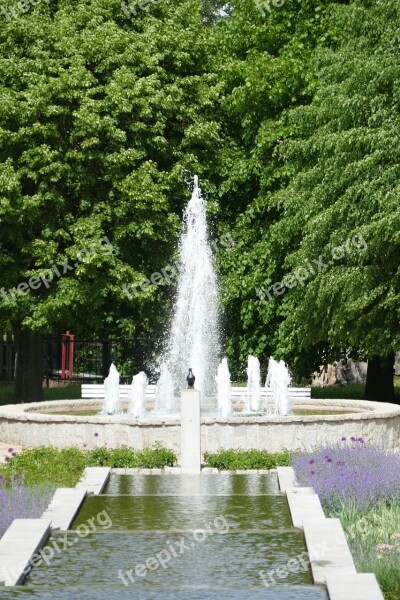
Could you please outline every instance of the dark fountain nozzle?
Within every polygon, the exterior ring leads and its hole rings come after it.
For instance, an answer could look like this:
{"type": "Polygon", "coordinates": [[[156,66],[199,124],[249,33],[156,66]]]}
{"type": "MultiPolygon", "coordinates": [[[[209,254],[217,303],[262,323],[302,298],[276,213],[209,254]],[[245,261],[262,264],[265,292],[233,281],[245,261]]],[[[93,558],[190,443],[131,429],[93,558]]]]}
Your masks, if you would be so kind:
{"type": "Polygon", "coordinates": [[[190,389],[194,389],[195,377],[192,371],[192,368],[189,368],[189,370],[188,375],[186,379],[188,384],[188,388],[190,389]]]}

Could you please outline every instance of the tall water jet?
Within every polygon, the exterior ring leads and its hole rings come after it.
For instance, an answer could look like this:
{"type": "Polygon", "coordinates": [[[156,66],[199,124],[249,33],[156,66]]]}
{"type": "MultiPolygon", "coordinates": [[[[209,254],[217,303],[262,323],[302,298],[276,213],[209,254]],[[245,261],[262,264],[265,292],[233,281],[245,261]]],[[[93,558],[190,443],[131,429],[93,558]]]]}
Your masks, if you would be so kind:
{"type": "Polygon", "coordinates": [[[160,376],[156,386],[155,395],[155,411],[160,414],[171,413],[176,413],[176,403],[174,389],[174,381],[172,375],[169,370],[167,365],[164,361],[160,367],[160,376]]]}
{"type": "Polygon", "coordinates": [[[216,380],[217,382],[217,403],[219,416],[226,418],[232,414],[232,400],[231,377],[228,365],[227,358],[223,358],[219,366],[218,367],[216,380]]]}
{"type": "Polygon", "coordinates": [[[104,381],[104,386],[105,396],[102,410],[100,414],[103,415],[117,415],[122,413],[121,409],[119,395],[119,387],[120,375],[116,368],[113,362],[110,367],[109,374],[104,381]]]}
{"type": "Polygon", "coordinates": [[[249,354],[248,358],[247,375],[247,382],[246,401],[245,408],[246,412],[256,412],[260,410],[261,387],[260,378],[261,380],[260,369],[260,365],[259,360],[255,357],[249,354]]]}
{"type": "Polygon", "coordinates": [[[290,403],[289,388],[291,381],[291,377],[288,368],[283,360],[275,361],[272,357],[269,359],[268,372],[266,380],[265,388],[267,396],[267,408],[268,414],[285,416],[289,414],[290,410],[290,403]]]}
{"type": "Polygon", "coordinates": [[[211,395],[215,390],[215,378],[219,357],[218,296],[218,283],[207,229],[206,214],[206,203],[202,195],[196,175],[193,181],[193,192],[183,216],[183,226],[179,246],[180,253],[179,262],[179,277],[175,304],[164,359],[173,378],[176,393],[186,386],[186,376],[190,366],[196,376],[196,388],[202,392],[202,396],[211,395]]]}
{"type": "Polygon", "coordinates": [[[148,384],[148,380],[147,376],[145,372],[142,371],[135,375],[132,380],[132,383],[129,395],[129,401],[130,401],[127,413],[128,414],[136,418],[142,418],[145,414],[145,392],[148,384]]]}

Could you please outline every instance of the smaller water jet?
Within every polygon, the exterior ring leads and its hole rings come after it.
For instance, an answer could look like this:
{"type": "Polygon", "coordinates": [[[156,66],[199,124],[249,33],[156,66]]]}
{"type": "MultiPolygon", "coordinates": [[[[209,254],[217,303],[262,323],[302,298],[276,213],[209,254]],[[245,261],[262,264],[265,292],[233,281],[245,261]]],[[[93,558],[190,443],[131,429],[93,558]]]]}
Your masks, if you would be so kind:
{"type": "Polygon", "coordinates": [[[141,418],[145,416],[146,409],[145,408],[145,394],[148,383],[148,379],[145,372],[142,371],[133,377],[129,397],[130,402],[127,413],[128,414],[136,418],[141,418]]]}
{"type": "Polygon", "coordinates": [[[119,389],[120,375],[114,363],[112,363],[110,367],[109,374],[104,381],[104,385],[105,395],[103,407],[99,415],[117,415],[122,413],[119,396],[119,389]]]}
{"type": "Polygon", "coordinates": [[[219,416],[224,418],[229,417],[232,413],[232,394],[231,377],[228,365],[227,358],[223,358],[218,367],[216,380],[217,382],[217,403],[219,416]]]}
{"type": "Polygon", "coordinates": [[[258,412],[260,408],[261,390],[261,385],[260,381],[261,377],[260,372],[260,365],[259,360],[254,356],[250,355],[248,356],[247,377],[247,388],[246,395],[245,412],[258,412]]]}
{"type": "Polygon", "coordinates": [[[267,397],[267,413],[270,415],[285,416],[289,414],[290,410],[290,403],[289,388],[291,381],[291,377],[288,368],[283,360],[277,361],[270,357],[268,365],[268,372],[266,380],[265,389],[267,397]],[[269,396],[271,400],[269,403],[269,396]]]}
{"type": "Polygon", "coordinates": [[[173,377],[167,365],[164,361],[160,367],[160,376],[156,386],[155,397],[155,411],[159,414],[168,414],[176,412],[175,387],[173,377]]]}

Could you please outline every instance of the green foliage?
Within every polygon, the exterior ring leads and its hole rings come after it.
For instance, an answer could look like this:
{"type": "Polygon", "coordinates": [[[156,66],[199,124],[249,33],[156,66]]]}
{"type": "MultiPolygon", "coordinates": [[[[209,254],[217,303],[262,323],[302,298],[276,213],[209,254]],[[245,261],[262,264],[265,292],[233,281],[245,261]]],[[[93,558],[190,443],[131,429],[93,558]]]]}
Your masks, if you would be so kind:
{"type": "Polygon", "coordinates": [[[74,487],[79,480],[85,467],[92,466],[107,466],[112,468],[123,467],[156,468],[162,468],[166,466],[175,466],[177,458],[174,452],[157,443],[154,448],[150,448],[139,451],[134,450],[125,446],[113,449],[99,448],[87,451],[74,448],[60,450],[52,447],[47,447],[25,450],[6,463],[0,464],[0,472],[6,477],[13,474],[23,475],[26,485],[49,484],[59,487],[74,487]]]}
{"type": "Polygon", "coordinates": [[[174,0],[154,6],[131,19],[125,18],[120,0],[60,1],[49,4],[42,2],[24,14],[21,10],[9,23],[4,18],[0,28],[0,235],[1,239],[0,280],[6,291],[53,270],[51,283],[15,293],[15,299],[0,297],[0,317],[36,331],[50,332],[71,326],[76,334],[117,333],[146,340],[152,332],[158,331],[167,311],[171,290],[165,285],[142,284],[168,264],[174,251],[183,204],[187,195],[182,171],[189,169],[204,178],[214,169],[216,148],[220,142],[219,123],[213,118],[219,94],[219,80],[210,67],[209,40],[213,29],[202,25],[200,2],[174,0]],[[52,265],[58,266],[61,276],[56,275],[52,265]],[[66,270],[59,263],[69,261],[66,270]]]}
{"type": "Polygon", "coordinates": [[[154,448],[149,448],[139,451],[133,449],[126,446],[122,446],[114,449],[99,448],[87,452],[87,466],[108,466],[114,468],[162,468],[166,466],[175,466],[177,458],[174,452],[165,448],[157,444],[154,448]]]}
{"type": "Polygon", "coordinates": [[[328,516],[340,519],[346,534],[358,572],[371,572],[375,574],[386,600],[397,600],[400,596],[400,580],[398,574],[398,569],[400,549],[400,507],[398,503],[392,502],[380,502],[370,511],[360,511],[349,505],[343,505],[340,511],[331,512],[328,516]]]}
{"type": "Polygon", "coordinates": [[[84,452],[75,448],[59,450],[51,447],[43,447],[25,450],[14,457],[7,463],[2,463],[0,467],[0,471],[5,476],[13,474],[24,475],[24,481],[27,485],[46,484],[51,484],[58,487],[73,487],[78,482],[84,469],[87,465],[87,461],[84,452]]]}
{"type": "MultiPolygon", "coordinates": [[[[368,358],[376,355],[385,356],[400,345],[398,310],[399,300],[399,150],[397,131],[399,127],[399,104],[397,98],[399,67],[392,59],[397,50],[397,25],[399,18],[399,5],[395,0],[373,2],[357,1],[349,3],[304,3],[305,9],[319,15],[318,25],[306,41],[299,32],[311,20],[309,13],[302,22],[300,13],[292,14],[293,36],[287,44],[275,47],[278,62],[295,46],[303,44],[302,66],[294,87],[290,100],[276,105],[276,112],[268,118],[269,98],[265,93],[262,111],[249,112],[249,104],[236,105],[239,118],[257,133],[250,135],[250,158],[242,162],[254,165],[252,172],[235,169],[253,187],[243,207],[236,216],[233,237],[237,242],[233,252],[223,257],[223,294],[228,316],[228,352],[242,363],[250,351],[263,360],[269,354],[288,360],[296,375],[307,376],[319,365],[345,356],[368,358]],[[257,290],[269,288],[312,263],[316,269],[304,283],[289,284],[283,293],[259,296],[257,290]],[[320,270],[313,261],[321,258],[327,267],[320,270]],[[343,255],[338,256],[338,247],[344,248],[343,255]]],[[[258,34],[262,40],[262,27],[257,27],[249,41],[253,53],[243,60],[243,72],[264,57],[254,40],[258,34]]],[[[248,97],[257,94],[268,79],[268,75],[248,86],[248,97]]],[[[285,78],[289,67],[282,61],[282,73],[285,78]]],[[[234,97],[246,94],[245,85],[234,97]]],[[[276,86],[284,87],[277,77],[276,86]]]]}
{"type": "Polygon", "coordinates": [[[221,450],[215,453],[204,453],[204,462],[205,466],[215,468],[222,470],[260,469],[272,469],[278,466],[290,466],[290,455],[289,451],[285,450],[280,453],[274,454],[264,450],[232,450],[221,450]]]}

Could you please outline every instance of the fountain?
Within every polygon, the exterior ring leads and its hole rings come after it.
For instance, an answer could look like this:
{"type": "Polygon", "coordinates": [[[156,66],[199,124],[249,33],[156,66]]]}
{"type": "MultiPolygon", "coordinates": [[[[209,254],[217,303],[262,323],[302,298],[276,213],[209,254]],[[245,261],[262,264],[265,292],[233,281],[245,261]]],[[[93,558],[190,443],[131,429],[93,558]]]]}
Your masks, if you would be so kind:
{"type": "Polygon", "coordinates": [[[181,390],[186,386],[186,378],[189,365],[196,375],[196,388],[201,392],[203,397],[215,394],[215,375],[220,355],[218,316],[218,281],[214,267],[206,220],[206,204],[200,189],[197,176],[193,180],[193,192],[183,216],[183,227],[179,247],[180,251],[178,287],[174,309],[165,350],[162,360],[173,377],[175,395],[179,395],[181,390]]]}
{"type": "Polygon", "coordinates": [[[267,398],[267,413],[270,415],[288,415],[290,411],[290,405],[289,388],[291,381],[290,374],[284,361],[283,360],[277,361],[271,357],[269,360],[267,377],[265,387],[267,398]],[[269,395],[272,401],[268,403],[269,395]],[[271,393],[267,394],[269,390],[271,393]]]}
{"type": "Polygon", "coordinates": [[[217,382],[217,403],[219,416],[225,418],[231,416],[232,412],[232,393],[231,378],[228,365],[227,358],[223,358],[218,368],[216,380],[217,382]]]}
{"type": "MultiPolygon", "coordinates": [[[[219,366],[220,356],[218,314],[218,283],[207,233],[205,201],[202,196],[197,177],[194,177],[191,198],[185,211],[180,242],[179,277],[175,303],[164,351],[159,362],[160,375],[157,385],[147,385],[146,375],[142,372],[134,376],[131,386],[119,386],[119,375],[114,363],[103,385],[82,384],[82,399],[0,407],[0,435],[10,443],[34,447],[50,443],[56,447],[70,447],[80,443],[90,446],[94,440],[106,440],[109,447],[118,447],[123,444],[139,449],[161,442],[179,454],[183,443],[197,448],[196,469],[199,464],[199,424],[200,420],[202,452],[215,452],[222,448],[268,449],[272,452],[313,448],[320,443],[335,442],[342,437],[361,436],[367,441],[386,440],[389,448],[400,446],[400,407],[386,403],[350,400],[312,400],[309,388],[290,388],[290,375],[284,362],[270,359],[267,379],[264,389],[260,384],[260,365],[256,356],[249,356],[247,370],[247,388],[231,387],[228,363],[225,357],[219,366]],[[182,399],[177,397],[187,385],[186,380],[189,367],[196,376],[195,389],[185,389],[182,399]],[[191,432],[181,439],[183,422],[193,428],[196,420],[196,439],[191,432]],[[196,407],[200,389],[202,414],[196,407]],[[122,414],[122,407],[128,411],[129,418],[122,414]]],[[[189,471],[194,465],[187,465],[189,471]]]]}
{"type": "Polygon", "coordinates": [[[261,389],[260,378],[261,380],[260,371],[260,365],[259,360],[255,357],[249,354],[248,358],[247,377],[247,382],[246,403],[245,408],[246,412],[258,412],[260,408],[261,389]]]}
{"type": "MultiPolygon", "coordinates": [[[[218,315],[218,281],[214,266],[206,219],[206,204],[201,192],[197,176],[193,180],[193,191],[183,216],[182,232],[179,244],[178,284],[172,316],[164,351],[160,359],[160,374],[155,391],[155,408],[151,415],[178,415],[177,399],[185,386],[188,366],[196,373],[196,389],[201,392],[203,413],[211,406],[210,416],[217,413],[220,417],[227,418],[233,415],[231,379],[227,359],[223,359],[217,368],[220,351],[218,315]]],[[[278,363],[271,358],[265,394],[272,391],[274,401],[265,407],[269,415],[288,414],[289,406],[288,386],[291,379],[282,360],[278,363]]],[[[244,409],[235,415],[259,414],[262,394],[260,379],[260,364],[257,357],[249,355],[247,370],[247,388],[244,395],[244,409]]],[[[147,376],[143,371],[133,378],[128,414],[137,418],[146,416],[145,399],[147,376]]],[[[113,401],[109,401],[102,414],[110,414],[113,401]]]]}
{"type": "Polygon", "coordinates": [[[114,363],[112,363],[109,370],[109,375],[105,378],[104,383],[105,395],[104,402],[102,410],[100,414],[103,415],[117,415],[121,413],[121,409],[119,395],[119,386],[120,376],[118,372],[114,363]]]}
{"type": "Polygon", "coordinates": [[[130,403],[127,413],[128,414],[136,418],[143,418],[145,415],[145,394],[148,383],[148,379],[145,372],[142,371],[133,377],[130,393],[129,399],[130,403]]]}
{"type": "Polygon", "coordinates": [[[176,412],[176,403],[174,389],[174,381],[172,375],[169,370],[167,365],[164,361],[160,367],[160,377],[157,383],[155,394],[155,412],[158,414],[172,414],[176,412]]]}

